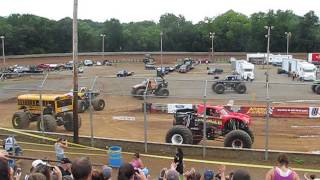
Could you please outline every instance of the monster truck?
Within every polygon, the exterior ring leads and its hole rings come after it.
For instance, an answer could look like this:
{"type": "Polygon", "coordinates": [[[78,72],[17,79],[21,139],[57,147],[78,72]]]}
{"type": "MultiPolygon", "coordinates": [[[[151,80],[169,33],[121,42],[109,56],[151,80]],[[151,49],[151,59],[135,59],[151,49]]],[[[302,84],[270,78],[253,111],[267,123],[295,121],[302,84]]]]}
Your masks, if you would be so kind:
{"type": "Polygon", "coordinates": [[[320,80],[315,80],[312,85],[312,91],[317,94],[320,94],[320,80]]]}
{"type": "Polygon", "coordinates": [[[240,76],[238,75],[230,75],[226,76],[225,80],[221,80],[214,82],[213,86],[212,84],[212,89],[215,93],[219,94],[223,94],[225,90],[234,90],[238,93],[241,94],[245,93],[247,88],[246,87],[245,83],[242,81],[240,76]]]}
{"type": "Polygon", "coordinates": [[[132,87],[131,94],[135,97],[142,100],[143,98],[144,93],[147,87],[147,95],[149,95],[151,94],[156,96],[165,97],[169,96],[168,83],[165,79],[162,78],[162,76],[159,78],[149,79],[145,79],[143,82],[132,87]]]}
{"type": "Polygon", "coordinates": [[[180,144],[198,144],[203,138],[204,111],[206,114],[206,138],[209,140],[214,140],[220,137],[224,137],[224,147],[243,148],[251,148],[252,144],[254,141],[254,137],[253,133],[249,127],[252,123],[252,120],[250,116],[241,113],[231,112],[222,106],[206,106],[206,111],[204,105],[198,105],[197,110],[191,109],[185,109],[177,110],[174,116],[173,127],[167,132],[165,140],[167,143],[180,144]]]}
{"type": "Polygon", "coordinates": [[[95,111],[102,111],[105,107],[105,102],[104,100],[99,98],[100,93],[95,91],[96,92],[90,92],[87,87],[82,87],[79,89],[78,96],[78,112],[81,113],[85,112],[89,107],[90,105],[90,95],[91,97],[91,102],[92,106],[95,111]]]}

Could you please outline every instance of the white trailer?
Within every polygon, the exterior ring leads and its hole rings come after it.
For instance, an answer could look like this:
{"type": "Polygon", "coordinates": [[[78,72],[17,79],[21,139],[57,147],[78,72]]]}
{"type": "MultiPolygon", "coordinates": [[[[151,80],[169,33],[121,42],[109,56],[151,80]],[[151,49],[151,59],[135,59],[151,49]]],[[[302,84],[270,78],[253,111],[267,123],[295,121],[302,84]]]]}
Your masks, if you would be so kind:
{"type": "Polygon", "coordinates": [[[299,79],[305,81],[312,81],[316,80],[316,71],[317,69],[315,65],[305,61],[299,62],[298,61],[297,67],[298,65],[297,74],[299,79]]]}
{"type": "Polygon", "coordinates": [[[283,59],[282,68],[286,73],[291,74],[297,75],[297,76],[300,80],[307,81],[312,81],[316,79],[316,66],[304,60],[298,59],[283,59]]]}
{"type": "Polygon", "coordinates": [[[267,61],[267,53],[253,53],[251,54],[247,54],[247,61],[252,63],[255,64],[267,64],[267,63],[271,64],[275,66],[281,66],[283,58],[284,59],[291,59],[293,58],[292,55],[286,55],[276,54],[278,55],[273,54],[269,54],[269,58],[267,61]]]}
{"type": "Polygon", "coordinates": [[[232,67],[234,71],[235,72],[240,75],[241,78],[245,80],[253,80],[255,78],[254,73],[254,64],[250,63],[245,60],[235,60],[230,63],[232,63],[232,67]]]}

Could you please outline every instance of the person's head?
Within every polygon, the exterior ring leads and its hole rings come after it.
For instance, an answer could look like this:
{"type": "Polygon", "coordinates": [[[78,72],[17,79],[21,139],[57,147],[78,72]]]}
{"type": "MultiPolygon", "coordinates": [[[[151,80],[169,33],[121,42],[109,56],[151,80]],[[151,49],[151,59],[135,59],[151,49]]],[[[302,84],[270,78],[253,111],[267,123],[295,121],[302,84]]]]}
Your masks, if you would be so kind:
{"type": "Polygon", "coordinates": [[[171,169],[167,171],[165,176],[166,178],[166,180],[179,180],[179,174],[176,170],[172,169],[171,169]]]}
{"type": "Polygon", "coordinates": [[[72,164],[71,171],[74,178],[74,179],[81,180],[86,180],[90,178],[88,177],[91,177],[92,166],[90,161],[89,158],[85,157],[81,157],[83,158],[79,158],[73,161],[72,164]]]}
{"type": "Polygon", "coordinates": [[[206,170],[204,173],[204,180],[213,180],[214,176],[214,172],[211,170],[206,170]]]}
{"type": "Polygon", "coordinates": [[[47,180],[46,176],[41,173],[31,173],[28,177],[28,179],[26,180],[47,180]]]}
{"type": "Polygon", "coordinates": [[[56,142],[60,142],[60,143],[64,141],[64,138],[60,137],[61,138],[58,138],[56,142]]]}
{"type": "Polygon", "coordinates": [[[122,165],[121,165],[119,169],[118,176],[118,180],[130,180],[134,178],[135,172],[134,168],[131,164],[127,163],[126,163],[122,165]]]}
{"type": "Polygon", "coordinates": [[[92,171],[91,179],[94,180],[103,180],[103,176],[102,172],[95,169],[92,171]]]}
{"type": "Polygon", "coordinates": [[[108,180],[111,179],[112,173],[112,168],[111,168],[107,166],[103,166],[102,171],[103,176],[104,180],[108,180]]]}
{"type": "Polygon", "coordinates": [[[183,154],[183,152],[181,148],[179,147],[177,147],[176,152],[180,154],[183,154]]]}
{"type": "Polygon", "coordinates": [[[134,159],[139,159],[140,158],[140,154],[137,152],[135,153],[134,154],[134,159]]]}
{"type": "Polygon", "coordinates": [[[1,179],[6,180],[10,180],[10,169],[8,165],[8,161],[6,159],[2,158],[0,158],[0,179],[3,180],[1,179]]]}
{"type": "Polygon", "coordinates": [[[34,166],[32,173],[39,173],[43,174],[46,178],[46,179],[50,180],[51,178],[51,171],[49,166],[47,165],[42,164],[38,164],[35,168],[34,166]]]}
{"type": "Polygon", "coordinates": [[[285,156],[287,155],[282,153],[280,154],[279,155],[277,159],[277,161],[281,167],[282,166],[288,167],[289,161],[287,156],[285,156]]]}
{"type": "Polygon", "coordinates": [[[239,169],[240,170],[237,170],[234,172],[232,177],[231,180],[249,180],[251,179],[250,175],[247,171],[239,169]]]}

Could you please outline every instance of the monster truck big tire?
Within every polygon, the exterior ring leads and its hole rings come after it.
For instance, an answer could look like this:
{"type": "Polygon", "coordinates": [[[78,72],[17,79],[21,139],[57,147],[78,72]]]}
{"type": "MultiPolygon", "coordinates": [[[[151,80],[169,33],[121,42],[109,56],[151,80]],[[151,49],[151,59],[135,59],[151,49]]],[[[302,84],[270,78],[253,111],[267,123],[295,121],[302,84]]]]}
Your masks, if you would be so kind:
{"type": "Polygon", "coordinates": [[[318,94],[320,94],[320,85],[317,85],[315,89],[315,92],[318,94]]]}
{"type": "Polygon", "coordinates": [[[169,96],[169,90],[165,88],[161,88],[158,93],[159,96],[161,96],[165,97],[169,96]]]}
{"type": "Polygon", "coordinates": [[[225,89],[225,88],[223,84],[217,84],[215,87],[214,91],[218,94],[223,94],[225,89]]]}
{"type": "Polygon", "coordinates": [[[82,113],[85,112],[86,108],[86,106],[85,101],[81,100],[78,100],[78,113],[82,113]]]}
{"type": "Polygon", "coordinates": [[[212,83],[212,90],[215,91],[215,87],[217,84],[218,83],[214,83],[213,85],[212,83]]]}
{"type": "MultiPolygon", "coordinates": [[[[69,112],[65,114],[63,118],[64,122],[64,127],[66,131],[73,131],[74,129],[73,117],[73,113],[69,112]]],[[[78,128],[79,130],[82,124],[81,118],[82,117],[78,116],[78,128]]]]}
{"type": "Polygon", "coordinates": [[[239,83],[236,87],[236,92],[240,94],[242,94],[246,92],[246,88],[245,84],[240,83],[240,85],[239,83]]]}
{"type": "Polygon", "coordinates": [[[224,141],[224,145],[225,147],[242,148],[251,148],[252,144],[252,141],[248,133],[242,130],[232,130],[232,131],[228,133],[225,137],[224,141]]]}
{"type": "Polygon", "coordinates": [[[25,129],[29,127],[30,121],[27,113],[25,112],[15,112],[12,118],[12,124],[15,129],[25,129]]]}
{"type": "Polygon", "coordinates": [[[248,129],[245,130],[245,131],[250,137],[253,144],[254,142],[254,135],[252,130],[248,128],[248,129]]]}
{"type": "Polygon", "coordinates": [[[49,115],[43,115],[43,127],[42,129],[41,123],[41,119],[39,119],[37,123],[37,127],[39,131],[43,131],[42,130],[46,132],[55,132],[57,128],[57,122],[55,118],[53,117],[55,116],[49,115]]]}
{"type": "Polygon", "coordinates": [[[170,129],[169,130],[166,135],[166,143],[179,144],[192,144],[193,142],[193,136],[191,130],[186,127],[182,125],[177,125],[175,126],[174,126],[170,129]]]}
{"type": "Polygon", "coordinates": [[[93,109],[96,111],[102,111],[105,107],[105,101],[102,99],[94,99],[92,102],[93,109]]]}
{"type": "Polygon", "coordinates": [[[136,92],[136,97],[141,100],[145,99],[144,98],[144,94],[145,90],[143,89],[138,89],[136,92]]]}

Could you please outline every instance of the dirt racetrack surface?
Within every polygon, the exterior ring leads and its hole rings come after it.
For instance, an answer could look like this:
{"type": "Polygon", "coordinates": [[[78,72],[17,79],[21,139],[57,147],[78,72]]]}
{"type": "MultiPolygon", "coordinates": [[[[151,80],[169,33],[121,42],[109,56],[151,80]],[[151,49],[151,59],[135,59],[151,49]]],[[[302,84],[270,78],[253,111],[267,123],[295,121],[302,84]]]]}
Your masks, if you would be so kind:
{"type": "MultiPolygon", "coordinates": [[[[79,82],[80,86],[85,86],[90,87],[95,76],[99,76],[94,87],[101,91],[101,96],[107,103],[106,108],[102,111],[97,111],[93,112],[93,132],[95,136],[144,141],[144,118],[142,110],[142,105],[143,101],[136,99],[130,96],[130,92],[131,86],[140,82],[146,77],[154,77],[156,72],[144,70],[142,64],[115,64],[111,67],[99,66],[85,68],[85,73],[80,75],[79,82]],[[127,69],[135,72],[134,78],[115,78],[115,73],[121,69],[127,69]],[[131,120],[114,120],[120,117],[132,117],[131,120]]],[[[320,119],[286,118],[271,118],[269,130],[269,149],[278,150],[285,150],[309,152],[320,150],[319,137],[320,134],[317,128],[309,128],[316,126],[320,123],[320,119]]],[[[212,81],[213,77],[206,74],[206,65],[200,65],[187,74],[180,74],[175,72],[166,76],[169,83],[170,98],[150,98],[147,102],[162,103],[193,103],[191,104],[202,103],[204,80],[208,79],[212,81]]],[[[38,88],[43,76],[31,76],[7,80],[0,84],[0,100],[1,126],[12,128],[11,119],[13,114],[16,110],[16,102],[15,97],[20,94],[29,93],[37,93],[40,91],[29,90],[38,88]]],[[[311,101],[318,97],[310,91],[310,83],[306,82],[299,85],[289,85],[293,82],[287,77],[276,74],[276,68],[272,68],[271,81],[275,83],[271,87],[270,94],[272,100],[281,102],[280,105],[287,106],[303,106],[311,104],[301,102],[297,103],[285,102],[303,98],[311,101]]],[[[236,104],[261,104],[265,105],[265,85],[263,82],[265,78],[263,74],[265,70],[258,66],[256,72],[257,79],[252,83],[247,83],[248,93],[241,95],[231,92],[219,95],[212,92],[210,85],[207,88],[208,104],[227,104],[229,100],[234,99],[236,104]]],[[[152,113],[147,115],[148,137],[148,141],[157,142],[163,142],[167,131],[172,125],[173,114],[152,113]]],[[[50,72],[48,79],[45,84],[44,89],[44,93],[50,92],[61,93],[65,93],[72,89],[71,72],[65,71],[59,72],[50,72]]],[[[254,122],[252,127],[255,137],[253,148],[261,149],[265,148],[265,118],[254,118],[254,122]]],[[[80,130],[80,135],[90,135],[90,124],[89,111],[81,114],[82,120],[82,126],[80,130]]],[[[230,64],[218,64],[214,66],[223,68],[225,73],[221,77],[231,72],[230,64]]],[[[218,141],[208,141],[208,145],[216,146],[223,146],[223,143],[218,141]]],[[[30,129],[36,130],[36,123],[32,123],[30,129]]],[[[59,127],[58,132],[65,132],[64,127],[59,127]]],[[[318,102],[310,105],[319,106],[318,102]]]]}

